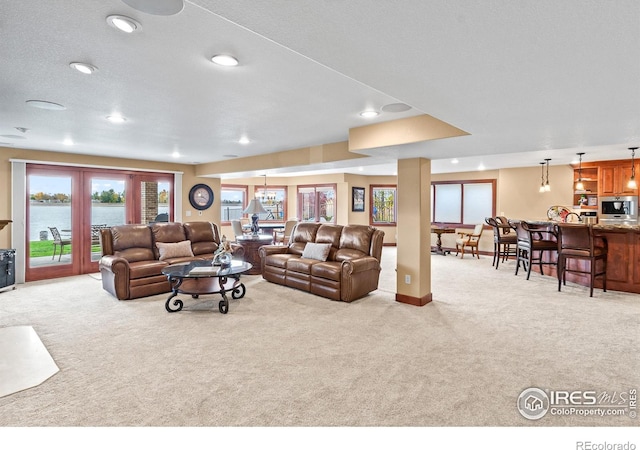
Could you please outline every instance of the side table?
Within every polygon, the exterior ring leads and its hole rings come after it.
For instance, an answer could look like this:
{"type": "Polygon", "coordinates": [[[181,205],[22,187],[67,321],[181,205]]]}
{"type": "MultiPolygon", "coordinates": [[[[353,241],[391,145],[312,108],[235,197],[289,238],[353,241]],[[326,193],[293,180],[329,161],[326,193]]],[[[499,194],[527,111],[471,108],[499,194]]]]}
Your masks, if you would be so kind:
{"type": "Polygon", "coordinates": [[[244,260],[254,266],[249,271],[245,272],[250,275],[257,275],[261,274],[261,260],[258,251],[259,248],[264,245],[271,245],[273,238],[271,235],[247,235],[236,238],[236,243],[242,246],[244,250],[244,260]]]}

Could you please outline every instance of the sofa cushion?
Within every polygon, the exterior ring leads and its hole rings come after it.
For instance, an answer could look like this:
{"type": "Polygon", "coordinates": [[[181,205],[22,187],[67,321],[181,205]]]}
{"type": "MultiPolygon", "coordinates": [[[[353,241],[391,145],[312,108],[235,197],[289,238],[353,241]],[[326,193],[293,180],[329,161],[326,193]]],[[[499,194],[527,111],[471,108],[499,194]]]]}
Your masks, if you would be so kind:
{"type": "Polygon", "coordinates": [[[188,240],[175,243],[169,243],[157,242],[156,245],[159,251],[159,260],[162,261],[173,258],[186,257],[193,257],[194,255],[191,248],[191,242],[188,240]]]}
{"type": "Polygon", "coordinates": [[[131,280],[136,279],[145,278],[155,276],[162,275],[161,270],[166,267],[167,267],[167,263],[154,260],[149,261],[138,261],[130,264],[129,269],[129,276],[131,280]]]}
{"type": "Polygon", "coordinates": [[[286,270],[289,272],[294,272],[306,274],[311,274],[311,268],[314,264],[321,263],[320,261],[312,259],[304,258],[292,258],[287,261],[287,265],[286,270]]]}
{"type": "Polygon", "coordinates": [[[314,264],[311,268],[311,275],[315,277],[333,280],[336,281],[341,281],[341,276],[342,264],[338,262],[332,261],[320,262],[322,263],[314,264]]]}
{"type": "Polygon", "coordinates": [[[183,225],[186,237],[186,239],[191,241],[192,249],[194,256],[203,256],[212,257],[212,254],[217,250],[220,241],[219,239],[216,225],[209,222],[185,222],[183,225]]]}
{"type": "Polygon", "coordinates": [[[130,262],[152,260],[156,259],[152,245],[152,236],[150,228],[146,225],[120,225],[111,227],[110,231],[112,235],[112,243],[113,255],[125,258],[130,262]]]}
{"type": "Polygon", "coordinates": [[[343,228],[340,240],[340,249],[350,249],[357,250],[367,255],[370,253],[371,239],[374,229],[372,227],[364,225],[345,225],[343,228]]]}
{"type": "Polygon", "coordinates": [[[301,255],[307,242],[315,242],[317,231],[320,225],[319,223],[307,222],[301,222],[296,225],[293,231],[290,239],[289,252],[294,254],[301,255]]]}
{"type": "Polygon", "coordinates": [[[316,234],[315,243],[327,243],[336,248],[340,248],[340,243],[343,227],[342,225],[328,224],[322,224],[318,229],[316,234]]]}
{"type": "Polygon", "coordinates": [[[317,243],[307,242],[301,257],[322,261],[326,261],[329,254],[331,248],[331,244],[327,243],[323,244],[321,243],[317,243]]]}

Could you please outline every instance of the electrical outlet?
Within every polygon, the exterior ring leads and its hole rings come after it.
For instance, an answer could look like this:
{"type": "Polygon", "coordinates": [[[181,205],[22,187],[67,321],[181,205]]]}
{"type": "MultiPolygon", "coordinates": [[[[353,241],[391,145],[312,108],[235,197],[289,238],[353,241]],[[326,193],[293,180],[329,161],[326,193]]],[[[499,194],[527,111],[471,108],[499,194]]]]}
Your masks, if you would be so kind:
{"type": "Polygon", "coordinates": [[[411,284],[411,276],[407,274],[406,276],[405,274],[405,284],[411,284]]]}
{"type": "Polygon", "coordinates": [[[186,210],[185,213],[186,216],[189,217],[191,216],[191,212],[190,210],[186,210]]]}

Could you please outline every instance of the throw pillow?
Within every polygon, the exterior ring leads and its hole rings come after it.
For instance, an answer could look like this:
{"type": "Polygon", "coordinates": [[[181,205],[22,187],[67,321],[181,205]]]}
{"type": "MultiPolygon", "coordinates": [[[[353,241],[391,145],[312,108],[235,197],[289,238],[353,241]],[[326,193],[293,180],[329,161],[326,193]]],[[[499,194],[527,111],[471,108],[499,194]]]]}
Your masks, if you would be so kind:
{"type": "Polygon", "coordinates": [[[308,242],[305,246],[302,256],[303,258],[316,259],[314,260],[326,261],[329,254],[331,248],[331,244],[320,244],[308,242]]]}
{"type": "Polygon", "coordinates": [[[191,248],[191,241],[189,240],[179,242],[175,243],[165,243],[157,242],[156,245],[159,251],[160,256],[158,260],[165,260],[170,258],[185,257],[193,257],[194,255],[191,248]]]}

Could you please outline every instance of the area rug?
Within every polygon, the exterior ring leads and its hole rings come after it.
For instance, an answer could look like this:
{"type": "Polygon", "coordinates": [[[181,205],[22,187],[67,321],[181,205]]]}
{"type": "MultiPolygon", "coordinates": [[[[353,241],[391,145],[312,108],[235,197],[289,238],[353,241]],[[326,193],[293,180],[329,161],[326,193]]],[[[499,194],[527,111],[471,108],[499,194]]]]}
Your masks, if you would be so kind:
{"type": "Polygon", "coordinates": [[[35,331],[31,326],[16,326],[0,328],[0,398],[41,384],[60,370],[55,363],[35,331]]]}

